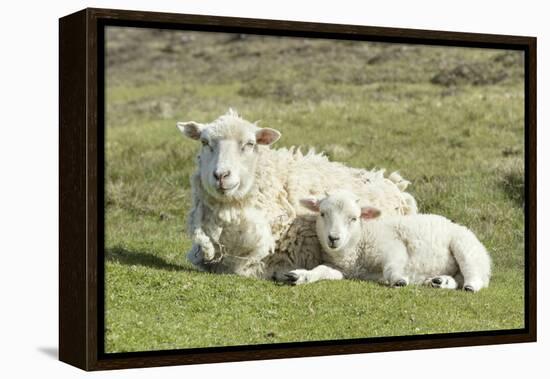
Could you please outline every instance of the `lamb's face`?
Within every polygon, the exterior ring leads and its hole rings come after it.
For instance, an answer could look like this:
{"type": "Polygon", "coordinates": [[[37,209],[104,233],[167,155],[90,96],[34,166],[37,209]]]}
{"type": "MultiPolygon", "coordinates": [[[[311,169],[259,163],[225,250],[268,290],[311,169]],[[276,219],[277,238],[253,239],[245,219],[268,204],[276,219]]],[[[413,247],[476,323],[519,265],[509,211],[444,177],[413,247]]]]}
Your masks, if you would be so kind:
{"type": "Polygon", "coordinates": [[[235,112],[231,112],[219,118],[211,124],[199,124],[195,122],[178,123],[178,128],[188,137],[201,142],[202,146],[198,158],[201,182],[205,190],[212,196],[221,201],[229,201],[242,198],[247,195],[253,186],[258,158],[258,145],[269,145],[275,142],[281,136],[278,131],[267,128],[259,128],[255,125],[237,116],[235,112]]]}
{"type": "Polygon", "coordinates": [[[337,252],[347,247],[352,247],[357,241],[360,234],[360,221],[361,209],[357,202],[358,199],[354,197],[346,198],[340,194],[327,197],[320,202],[319,213],[317,220],[317,235],[325,251],[329,252],[337,252]]]}
{"type": "Polygon", "coordinates": [[[331,254],[337,254],[343,251],[355,247],[361,236],[361,229],[360,220],[372,219],[377,217],[381,214],[378,209],[371,207],[361,207],[359,204],[359,198],[354,194],[348,191],[340,190],[330,194],[322,200],[310,199],[302,199],[301,203],[309,209],[318,213],[316,224],[316,228],[318,239],[326,253],[331,254]]]}

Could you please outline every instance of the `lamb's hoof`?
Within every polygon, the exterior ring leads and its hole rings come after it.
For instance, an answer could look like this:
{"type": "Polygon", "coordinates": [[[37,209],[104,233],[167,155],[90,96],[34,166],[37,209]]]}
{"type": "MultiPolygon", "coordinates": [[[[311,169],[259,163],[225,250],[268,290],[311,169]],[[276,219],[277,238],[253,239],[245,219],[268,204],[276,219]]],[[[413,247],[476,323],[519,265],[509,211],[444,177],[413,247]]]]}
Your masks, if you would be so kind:
{"type": "Polygon", "coordinates": [[[401,280],[396,281],[393,286],[396,287],[402,287],[407,286],[407,281],[403,279],[399,279],[401,280]]]}
{"type": "Polygon", "coordinates": [[[425,284],[432,287],[433,288],[450,289],[454,289],[458,288],[458,285],[456,281],[453,277],[446,275],[441,275],[426,280],[425,284]]]}
{"type": "Polygon", "coordinates": [[[299,277],[296,273],[291,272],[283,274],[285,278],[284,282],[290,285],[296,285],[299,279],[299,277]]]}
{"type": "Polygon", "coordinates": [[[475,291],[473,287],[474,286],[469,285],[465,285],[467,286],[464,286],[464,290],[467,292],[475,292],[475,291]]]}

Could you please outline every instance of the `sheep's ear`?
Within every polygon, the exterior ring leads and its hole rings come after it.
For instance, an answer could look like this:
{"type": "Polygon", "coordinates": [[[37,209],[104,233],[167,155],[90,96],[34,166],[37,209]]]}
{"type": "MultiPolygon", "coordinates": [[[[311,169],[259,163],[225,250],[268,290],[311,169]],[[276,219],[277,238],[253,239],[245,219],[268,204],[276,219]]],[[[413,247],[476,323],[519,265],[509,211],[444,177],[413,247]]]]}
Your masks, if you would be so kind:
{"type": "Polygon", "coordinates": [[[314,198],[305,198],[300,200],[301,205],[314,212],[319,212],[319,200],[314,198]]]}
{"type": "Polygon", "coordinates": [[[381,212],[378,208],[370,207],[366,206],[368,207],[362,207],[361,210],[361,218],[365,220],[372,219],[374,219],[380,216],[381,212]]]}
{"type": "Polygon", "coordinates": [[[190,122],[179,122],[177,123],[177,127],[183,134],[189,138],[196,140],[198,140],[200,137],[202,131],[205,127],[205,125],[192,121],[188,121],[190,122]]]}
{"type": "Polygon", "coordinates": [[[270,145],[274,143],[280,138],[281,134],[280,132],[274,129],[268,128],[261,128],[256,131],[256,143],[262,145],[270,145]]]}

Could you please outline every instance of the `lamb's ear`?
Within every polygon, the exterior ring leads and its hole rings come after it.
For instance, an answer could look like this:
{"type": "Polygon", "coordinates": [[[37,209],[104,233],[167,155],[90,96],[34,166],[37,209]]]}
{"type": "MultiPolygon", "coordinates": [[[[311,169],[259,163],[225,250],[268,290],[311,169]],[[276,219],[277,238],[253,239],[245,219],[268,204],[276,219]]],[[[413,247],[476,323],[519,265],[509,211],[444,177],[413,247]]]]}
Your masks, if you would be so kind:
{"type": "Polygon", "coordinates": [[[361,218],[365,220],[373,219],[379,217],[381,213],[382,212],[378,209],[373,207],[366,206],[368,207],[362,207],[361,210],[361,218]]]}
{"type": "Polygon", "coordinates": [[[189,138],[196,140],[198,140],[200,137],[202,131],[205,127],[205,125],[192,121],[188,121],[190,122],[179,122],[177,123],[177,127],[183,134],[189,138]]]}
{"type": "Polygon", "coordinates": [[[314,212],[319,212],[319,200],[315,198],[303,198],[305,199],[300,199],[300,201],[301,205],[314,212]]]}
{"type": "Polygon", "coordinates": [[[274,143],[281,137],[281,133],[278,131],[274,129],[268,128],[261,128],[256,131],[256,143],[262,145],[270,145],[274,143]]]}

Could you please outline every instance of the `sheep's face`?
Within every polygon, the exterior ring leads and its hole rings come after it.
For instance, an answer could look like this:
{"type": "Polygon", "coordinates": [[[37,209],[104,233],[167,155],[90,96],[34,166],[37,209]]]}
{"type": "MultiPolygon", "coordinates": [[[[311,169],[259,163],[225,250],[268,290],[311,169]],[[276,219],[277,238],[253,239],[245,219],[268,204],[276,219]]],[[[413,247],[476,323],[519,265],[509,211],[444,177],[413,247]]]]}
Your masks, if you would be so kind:
{"type": "Polygon", "coordinates": [[[378,217],[381,213],[378,209],[371,207],[361,207],[359,204],[359,198],[354,194],[348,191],[340,190],[327,195],[324,199],[320,200],[312,198],[301,200],[302,205],[317,213],[316,229],[318,238],[324,250],[329,254],[336,254],[346,249],[353,248],[359,240],[361,235],[361,228],[360,221],[378,217]]]}
{"type": "Polygon", "coordinates": [[[230,201],[234,199],[241,199],[247,195],[253,186],[257,165],[259,145],[270,145],[279,139],[280,135],[278,131],[267,128],[261,128],[241,118],[231,110],[229,113],[219,118],[211,124],[201,124],[191,121],[176,124],[181,132],[188,137],[201,142],[202,146],[198,158],[200,176],[203,187],[210,195],[221,201],[230,201]]]}

